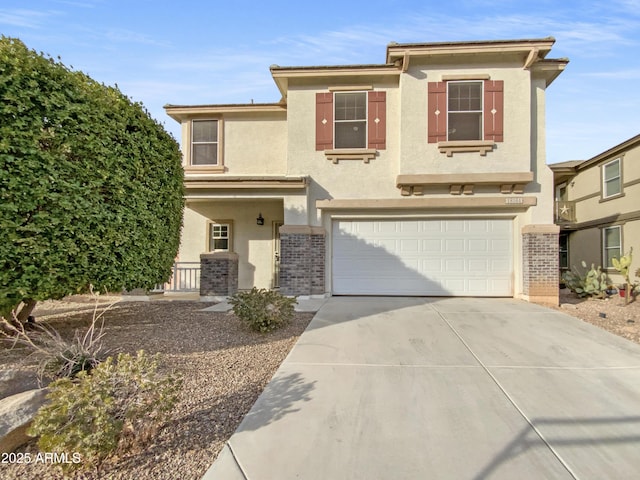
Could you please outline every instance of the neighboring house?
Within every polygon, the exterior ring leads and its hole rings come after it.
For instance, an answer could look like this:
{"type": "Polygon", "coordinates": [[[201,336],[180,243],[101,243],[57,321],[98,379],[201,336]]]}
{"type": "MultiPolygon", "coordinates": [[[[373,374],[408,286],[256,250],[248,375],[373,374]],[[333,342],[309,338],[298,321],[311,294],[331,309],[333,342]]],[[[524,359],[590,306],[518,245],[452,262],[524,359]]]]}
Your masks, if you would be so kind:
{"type": "MultiPolygon", "coordinates": [[[[549,165],[554,174],[556,205],[556,222],[560,227],[560,254],[559,265],[562,272],[575,266],[582,271],[581,261],[585,261],[589,267],[592,263],[606,269],[614,284],[622,284],[622,278],[614,269],[611,261],[614,257],[619,258],[633,248],[636,258],[640,258],[640,134],[586,161],[572,161],[549,165]]],[[[640,264],[637,260],[632,265],[632,275],[640,264]]]]}
{"type": "Polygon", "coordinates": [[[286,295],[381,295],[502,296],[558,303],[558,229],[553,220],[553,176],[545,161],[545,90],[564,69],[568,59],[546,59],[555,39],[539,39],[440,43],[388,44],[385,64],[293,67],[270,66],[271,74],[282,95],[281,102],[264,104],[166,105],[166,113],[181,124],[187,199],[179,261],[202,262],[201,295],[221,296],[252,287],[277,288],[286,295]]]}

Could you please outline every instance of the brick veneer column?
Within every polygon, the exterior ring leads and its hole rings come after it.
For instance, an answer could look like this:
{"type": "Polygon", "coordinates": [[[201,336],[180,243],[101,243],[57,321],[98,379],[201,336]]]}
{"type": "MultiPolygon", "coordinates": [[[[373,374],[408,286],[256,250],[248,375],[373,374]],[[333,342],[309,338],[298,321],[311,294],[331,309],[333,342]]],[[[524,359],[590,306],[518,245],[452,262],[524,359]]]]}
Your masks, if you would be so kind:
{"type": "Polygon", "coordinates": [[[557,305],[559,301],[559,246],[558,242],[559,232],[559,227],[555,225],[528,225],[522,228],[523,262],[523,294],[531,302],[557,305]]]}
{"type": "Polygon", "coordinates": [[[231,252],[213,252],[200,255],[201,263],[200,290],[200,296],[229,296],[236,293],[238,289],[238,254],[231,252]]]}
{"type": "Polygon", "coordinates": [[[280,292],[284,295],[298,296],[323,294],[325,287],[325,232],[323,228],[317,227],[290,225],[280,226],[280,259],[279,278],[280,292]]]}

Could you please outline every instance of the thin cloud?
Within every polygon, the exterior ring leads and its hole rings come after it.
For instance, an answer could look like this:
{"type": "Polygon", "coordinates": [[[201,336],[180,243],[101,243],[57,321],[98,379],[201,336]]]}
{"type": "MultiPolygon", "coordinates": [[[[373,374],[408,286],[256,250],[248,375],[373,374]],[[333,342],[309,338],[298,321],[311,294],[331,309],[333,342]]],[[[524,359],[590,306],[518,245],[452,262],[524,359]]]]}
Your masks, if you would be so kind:
{"type": "Polygon", "coordinates": [[[149,35],[143,34],[135,31],[123,29],[113,29],[105,32],[105,36],[108,40],[120,43],[126,43],[128,44],[135,43],[147,45],[165,47],[170,46],[169,42],[157,39],[149,35]]]}
{"type": "Polygon", "coordinates": [[[16,27],[37,28],[41,26],[45,19],[49,18],[53,14],[50,12],[22,9],[16,9],[10,10],[4,9],[0,9],[0,24],[8,25],[16,27]]]}
{"type": "Polygon", "coordinates": [[[617,70],[610,70],[595,72],[591,72],[583,73],[582,76],[586,77],[607,79],[618,80],[640,80],[640,67],[635,69],[617,70]]]}

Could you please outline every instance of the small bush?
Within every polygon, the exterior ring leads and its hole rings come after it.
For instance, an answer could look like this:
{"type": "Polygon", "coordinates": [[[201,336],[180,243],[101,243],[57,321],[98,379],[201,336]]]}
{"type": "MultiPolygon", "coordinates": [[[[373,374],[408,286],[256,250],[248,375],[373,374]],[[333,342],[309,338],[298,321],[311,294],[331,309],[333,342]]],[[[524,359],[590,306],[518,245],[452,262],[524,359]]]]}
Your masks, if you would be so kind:
{"type": "Polygon", "coordinates": [[[31,436],[39,436],[38,445],[41,451],[57,453],[71,452],[80,454],[82,461],[76,464],[72,463],[64,464],[65,468],[99,468],[106,459],[116,452],[130,451],[133,447],[145,445],[165,422],[176,402],[181,380],[173,376],[163,376],[157,372],[157,356],[149,357],[140,350],[137,355],[119,354],[116,360],[110,357],[92,370],[90,374],[85,371],[80,372],[74,380],[67,378],[60,379],[50,384],[49,402],[39,410],[28,432],[31,436]]]}
{"type": "MultiPolygon", "coordinates": [[[[593,263],[590,270],[583,275],[573,265],[572,270],[564,273],[563,278],[568,288],[581,297],[590,297],[605,298],[608,287],[607,275],[602,270],[600,266],[596,269],[593,263]]],[[[586,263],[582,261],[583,268],[586,268],[586,263]]]]}
{"type": "Polygon", "coordinates": [[[69,341],[61,337],[55,329],[47,325],[34,322],[22,323],[18,321],[14,312],[12,321],[8,321],[4,317],[0,318],[0,336],[11,342],[13,347],[20,345],[28,348],[39,361],[38,372],[38,378],[41,384],[46,383],[45,380],[53,380],[65,377],[73,377],[82,371],[89,371],[94,368],[107,357],[108,351],[104,349],[102,339],[105,335],[103,314],[113,305],[110,305],[98,313],[96,296],[96,304],[90,326],[83,335],[76,329],[73,340],[69,341]],[[102,318],[99,326],[97,322],[102,318]]]}
{"type": "Polygon", "coordinates": [[[290,321],[294,313],[294,305],[297,303],[295,298],[286,297],[275,291],[263,289],[258,289],[255,287],[250,291],[237,293],[229,299],[229,303],[233,306],[234,313],[252,329],[261,332],[267,332],[278,328],[290,321]]]}

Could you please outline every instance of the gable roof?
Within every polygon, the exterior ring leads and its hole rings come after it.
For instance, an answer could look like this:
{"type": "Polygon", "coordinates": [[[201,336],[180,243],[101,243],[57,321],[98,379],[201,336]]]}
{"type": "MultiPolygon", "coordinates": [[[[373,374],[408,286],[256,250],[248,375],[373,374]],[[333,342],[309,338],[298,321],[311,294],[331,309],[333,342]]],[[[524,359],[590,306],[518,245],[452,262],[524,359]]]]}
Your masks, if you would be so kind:
{"type": "Polygon", "coordinates": [[[187,113],[216,113],[228,111],[229,107],[234,112],[280,108],[285,108],[288,89],[290,79],[337,78],[397,78],[408,69],[411,58],[416,57],[440,59],[453,56],[504,55],[511,56],[521,62],[524,69],[530,69],[532,74],[544,79],[547,86],[561,73],[569,62],[567,58],[553,59],[545,59],[555,42],[553,36],[536,39],[472,41],[452,42],[408,43],[401,44],[394,42],[388,44],[386,54],[386,63],[379,64],[331,65],[307,66],[290,66],[270,65],[270,72],[282,96],[280,103],[258,104],[211,105],[194,106],[165,105],[165,109],[170,116],[180,122],[180,116],[187,113]]]}
{"type": "Polygon", "coordinates": [[[617,156],[629,149],[640,145],[640,134],[639,134],[587,160],[573,160],[547,165],[553,171],[554,181],[557,184],[567,180],[575,175],[580,171],[597,165],[601,162],[617,156]]]}
{"type": "Polygon", "coordinates": [[[640,145],[640,134],[635,136],[593,157],[592,158],[582,162],[577,166],[577,170],[582,170],[590,167],[608,158],[613,157],[622,153],[627,150],[636,146],[640,145]]]}

